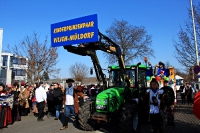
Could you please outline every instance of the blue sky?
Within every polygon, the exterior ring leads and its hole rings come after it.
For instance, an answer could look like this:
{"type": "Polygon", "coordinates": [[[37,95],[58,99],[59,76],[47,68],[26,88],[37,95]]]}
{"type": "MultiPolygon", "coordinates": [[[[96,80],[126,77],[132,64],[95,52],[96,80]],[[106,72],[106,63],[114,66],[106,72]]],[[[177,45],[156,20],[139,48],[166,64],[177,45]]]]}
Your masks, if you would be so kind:
{"type": "MultiPolygon", "coordinates": [[[[176,60],[173,56],[174,51],[173,43],[173,39],[178,41],[177,34],[179,32],[180,26],[184,27],[184,23],[188,18],[188,9],[190,9],[190,0],[120,0],[100,0],[102,1],[94,0],[33,0],[0,0],[0,28],[3,28],[3,50],[7,50],[7,44],[11,45],[18,44],[27,35],[31,36],[34,31],[40,34],[40,40],[42,41],[47,34],[48,38],[49,46],[51,45],[50,38],[50,24],[56,23],[93,14],[98,14],[98,26],[100,31],[104,34],[106,29],[110,27],[114,19],[127,21],[134,26],[144,26],[146,29],[148,34],[152,35],[152,47],[155,52],[155,58],[151,58],[149,59],[152,64],[156,64],[160,61],[165,62],[170,62],[170,64],[177,68],[183,68],[176,60]]],[[[92,63],[89,57],[83,57],[69,53],[60,46],[58,50],[59,55],[57,68],[61,68],[60,74],[58,74],[58,77],[66,78],[69,77],[69,67],[76,62],[85,63],[88,67],[92,67],[92,63]]],[[[98,57],[103,68],[107,68],[108,64],[107,64],[102,52],[98,52],[98,57]]],[[[196,5],[200,0],[193,0],[193,4],[196,5]]],[[[132,63],[136,63],[140,60],[136,60],[132,63]]]]}

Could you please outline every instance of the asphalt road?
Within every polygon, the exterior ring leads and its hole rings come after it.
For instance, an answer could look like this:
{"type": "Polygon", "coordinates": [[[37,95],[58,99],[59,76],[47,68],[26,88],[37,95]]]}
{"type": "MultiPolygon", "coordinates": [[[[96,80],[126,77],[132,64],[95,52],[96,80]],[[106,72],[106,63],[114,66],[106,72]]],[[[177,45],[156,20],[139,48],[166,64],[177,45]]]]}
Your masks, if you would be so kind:
{"type": "MultiPolygon", "coordinates": [[[[0,133],[56,133],[60,132],[60,133],[64,132],[73,133],[98,133],[102,132],[107,133],[118,133],[119,131],[119,127],[116,123],[102,124],[100,126],[100,131],[84,131],[80,129],[77,129],[74,125],[75,122],[73,117],[72,116],[70,121],[68,129],[64,130],[59,130],[62,126],[62,119],[60,120],[54,120],[54,118],[48,118],[45,116],[43,122],[37,122],[36,116],[35,118],[31,112],[28,116],[24,116],[22,117],[22,121],[16,122],[12,125],[8,125],[8,127],[6,128],[0,129],[0,133]]],[[[199,133],[200,131],[200,120],[196,118],[194,114],[193,113],[193,106],[191,105],[184,105],[180,104],[179,100],[178,103],[176,106],[175,118],[175,122],[176,126],[168,126],[166,127],[164,132],[167,133],[199,133]]],[[[140,132],[141,133],[152,133],[150,124],[144,124],[146,125],[141,125],[140,132]]],[[[180,100],[179,97],[177,98],[180,100]]]]}

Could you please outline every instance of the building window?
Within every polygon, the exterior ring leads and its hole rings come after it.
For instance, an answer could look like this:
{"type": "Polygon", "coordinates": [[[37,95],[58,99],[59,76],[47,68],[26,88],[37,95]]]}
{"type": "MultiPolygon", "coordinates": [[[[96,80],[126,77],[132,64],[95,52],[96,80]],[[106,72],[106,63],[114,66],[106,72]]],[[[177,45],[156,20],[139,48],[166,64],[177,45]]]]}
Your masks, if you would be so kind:
{"type": "Polygon", "coordinates": [[[3,66],[7,66],[7,62],[8,56],[7,55],[3,55],[3,66]]]}
{"type": "Polygon", "coordinates": [[[13,71],[15,74],[15,76],[25,76],[26,72],[25,70],[21,69],[13,69],[13,71]]]}
{"type": "Polygon", "coordinates": [[[13,57],[13,64],[18,64],[18,58],[17,57],[13,57]]]}
{"type": "Polygon", "coordinates": [[[10,59],[10,67],[13,67],[13,58],[15,57],[11,56],[10,59]]]}
{"type": "Polygon", "coordinates": [[[22,65],[26,65],[26,58],[21,58],[21,63],[22,65]]]}

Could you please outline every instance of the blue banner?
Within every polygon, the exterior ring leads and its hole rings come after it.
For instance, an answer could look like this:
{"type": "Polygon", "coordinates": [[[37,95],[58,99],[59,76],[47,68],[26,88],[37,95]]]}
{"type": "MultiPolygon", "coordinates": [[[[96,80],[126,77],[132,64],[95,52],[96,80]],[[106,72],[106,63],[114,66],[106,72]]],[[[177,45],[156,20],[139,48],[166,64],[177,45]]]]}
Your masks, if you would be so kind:
{"type": "Polygon", "coordinates": [[[84,43],[89,42],[97,42],[98,40],[98,27],[97,18],[97,14],[95,14],[93,15],[87,16],[70,20],[57,23],[53,24],[51,24],[51,46],[53,47],[64,46],[68,45],[84,43]]]}

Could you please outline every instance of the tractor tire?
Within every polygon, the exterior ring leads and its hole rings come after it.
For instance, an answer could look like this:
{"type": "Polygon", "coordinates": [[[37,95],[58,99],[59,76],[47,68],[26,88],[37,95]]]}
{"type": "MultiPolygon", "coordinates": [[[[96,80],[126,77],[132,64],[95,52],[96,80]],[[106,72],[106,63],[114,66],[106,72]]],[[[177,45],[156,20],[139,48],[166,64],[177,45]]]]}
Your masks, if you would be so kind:
{"type": "Polygon", "coordinates": [[[79,125],[83,130],[88,131],[93,131],[94,129],[92,125],[92,122],[90,120],[91,114],[91,110],[93,102],[92,101],[88,101],[84,103],[83,104],[81,107],[79,107],[78,119],[79,117],[78,123],[79,121],[79,125]]]}
{"type": "Polygon", "coordinates": [[[126,104],[122,107],[122,109],[120,115],[120,124],[119,122],[120,132],[123,133],[133,133],[138,130],[138,112],[136,110],[136,106],[133,104],[128,103],[126,104]]]}

